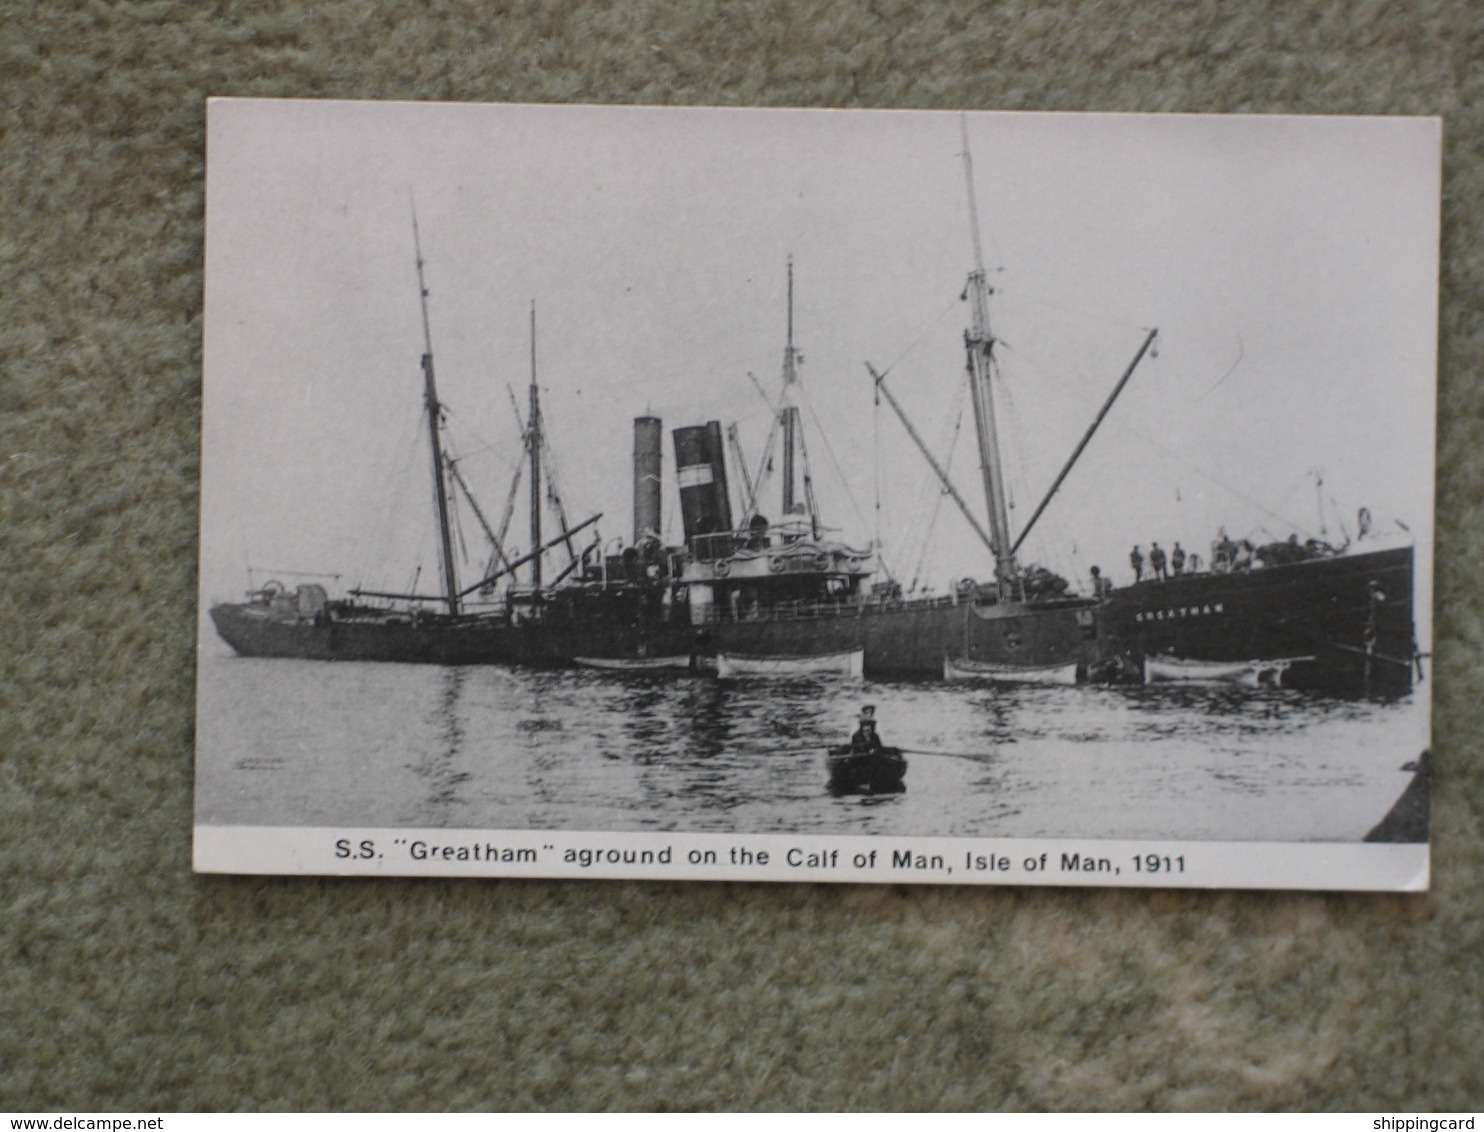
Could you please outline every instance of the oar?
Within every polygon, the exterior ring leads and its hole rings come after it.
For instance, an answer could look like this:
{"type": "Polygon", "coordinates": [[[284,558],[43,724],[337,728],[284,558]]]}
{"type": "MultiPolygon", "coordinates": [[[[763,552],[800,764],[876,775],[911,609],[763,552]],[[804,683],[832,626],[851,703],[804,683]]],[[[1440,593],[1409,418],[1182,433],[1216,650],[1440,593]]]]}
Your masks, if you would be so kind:
{"type": "Polygon", "coordinates": [[[981,761],[992,758],[992,754],[945,751],[905,748],[896,748],[904,754],[927,755],[931,756],[960,758],[981,761]]]}

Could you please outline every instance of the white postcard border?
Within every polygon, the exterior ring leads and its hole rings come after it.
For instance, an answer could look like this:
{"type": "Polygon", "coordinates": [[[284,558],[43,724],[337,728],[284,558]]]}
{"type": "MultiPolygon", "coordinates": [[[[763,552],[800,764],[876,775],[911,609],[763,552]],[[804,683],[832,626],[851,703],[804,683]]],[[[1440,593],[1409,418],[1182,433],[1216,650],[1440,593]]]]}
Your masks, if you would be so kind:
{"type": "Polygon", "coordinates": [[[950,884],[1070,887],[1308,890],[1424,892],[1429,886],[1430,860],[1428,843],[1218,842],[1158,840],[1012,839],[717,833],[648,833],[451,829],[235,826],[196,825],[193,868],[200,873],[288,875],[950,884]]]}
{"type": "MultiPolygon", "coordinates": [[[[853,826],[928,830],[917,834],[837,832],[836,813],[786,796],[754,827],[810,832],[655,832],[657,827],[716,821],[715,813],[665,812],[653,793],[550,788],[555,805],[446,808],[406,774],[441,776],[469,733],[495,749],[589,711],[577,698],[507,720],[460,701],[463,677],[450,681],[441,711],[451,734],[435,765],[403,766],[394,709],[372,743],[281,730],[250,698],[276,689],[209,667],[232,647],[214,631],[208,609],[241,604],[237,573],[266,604],[263,561],[329,572],[392,505],[384,492],[355,507],[348,488],[394,460],[380,425],[417,403],[419,347],[430,401],[435,331],[444,391],[472,431],[495,435],[507,407],[485,389],[491,375],[525,377],[528,343],[535,418],[537,296],[542,300],[542,373],[587,375],[540,396],[586,452],[576,491],[600,515],[626,511],[628,434],[610,427],[616,403],[675,422],[732,415],[739,394],[692,386],[722,358],[775,358],[786,262],[789,358],[793,357],[793,257],[799,257],[809,354],[845,360],[912,342],[935,288],[950,307],[967,262],[967,217],[983,282],[969,130],[994,130],[984,193],[1028,240],[991,257],[1011,264],[998,300],[1120,295],[1125,302],[1098,313],[1130,336],[1157,313],[1171,374],[1134,386],[1122,410],[1171,440],[1103,435],[1105,495],[1058,503],[1076,539],[1067,576],[1085,579],[1090,559],[1121,564],[1129,538],[1223,528],[1293,485],[1252,473],[1309,468],[1325,542],[1324,476],[1338,481],[1356,525],[1395,516],[1390,546],[1411,542],[1412,653],[1431,655],[1440,120],[1254,116],[939,114],[940,136],[917,132],[933,112],[526,106],[213,99],[209,124],[198,711],[195,871],[215,874],[685,880],[1279,890],[1426,891],[1431,866],[1428,843],[1197,840],[1186,837],[1359,837],[1430,741],[1431,682],[1415,684],[1422,722],[1399,747],[1366,737],[1356,750],[1392,760],[1384,769],[1336,759],[1316,784],[1268,783],[1260,759],[1208,779],[1216,795],[1157,783],[1164,806],[1265,805],[1286,786],[1284,823],[1161,821],[1162,808],[1139,809],[1084,839],[1055,807],[1013,825],[958,821],[924,788],[925,813],[886,808],[853,826]],[[1315,826],[1295,789],[1314,790],[1316,813],[1334,777],[1376,791],[1359,815],[1315,826]],[[1229,467],[1245,490],[1218,512],[1187,484],[1229,467]],[[876,263],[911,261],[913,286],[849,289],[829,281],[877,279],[876,263]],[[254,743],[224,743],[225,704],[241,710],[254,743]],[[475,829],[294,823],[427,822],[467,820],[475,829]],[[1223,383],[1244,362],[1268,400],[1223,383]],[[1341,398],[1320,381],[1290,381],[1287,373],[1346,374],[1341,398]],[[1338,403],[1352,415],[1319,435],[1307,425],[1338,403]],[[1331,196],[1339,168],[1376,191],[1331,196]],[[617,804],[616,831],[527,829],[524,824],[603,826],[617,804]],[[768,162],[799,177],[785,205],[768,162]],[[265,771],[228,803],[213,788],[265,771]],[[590,340],[606,343],[602,374],[591,373],[590,340]],[[1184,452],[1203,454],[1182,476],[1170,474],[1184,452]],[[1264,404],[1261,443],[1246,413],[1264,404]],[[884,150],[899,181],[878,179],[884,150]],[[622,125],[644,125],[637,148],[622,125]],[[1378,266],[1396,286],[1376,291],[1378,266]]],[[[1071,448],[1106,385],[1071,400],[1049,395],[1028,434],[1049,453],[1071,448]]],[[[913,522],[882,528],[882,468],[914,467],[906,483],[930,482],[903,437],[873,442],[878,545],[917,539],[913,522]]],[[[920,708],[907,697],[882,709],[897,741],[980,750],[980,730],[917,727],[920,708]]],[[[932,589],[952,601],[982,553],[966,527],[945,540],[932,589]]],[[[766,734],[763,746],[818,750],[853,723],[855,691],[828,722],[766,734]]],[[[913,361],[921,373],[959,372],[962,318],[913,361]]],[[[1063,742],[1101,735],[1043,735],[1046,779],[1080,783],[1078,760],[1057,761],[1063,742]]],[[[390,534],[372,559],[392,578],[428,548],[390,534]]],[[[875,416],[826,408],[825,435],[875,437],[875,416]]],[[[335,707],[296,703],[297,718],[326,720],[361,703],[340,680],[335,707]]],[[[1080,375],[1102,366],[1070,348],[1035,364],[1080,375]]],[[[529,743],[581,750],[578,728],[529,743]]],[[[887,516],[910,515],[921,491],[892,500],[887,516]]],[[[1085,783],[1088,807],[1109,787],[1106,776],[1085,783]]],[[[593,765],[648,782],[643,767],[593,765]]],[[[1021,473],[1050,482],[1055,463],[1021,473]]],[[[987,773],[973,791],[1003,790],[987,773]]]]}

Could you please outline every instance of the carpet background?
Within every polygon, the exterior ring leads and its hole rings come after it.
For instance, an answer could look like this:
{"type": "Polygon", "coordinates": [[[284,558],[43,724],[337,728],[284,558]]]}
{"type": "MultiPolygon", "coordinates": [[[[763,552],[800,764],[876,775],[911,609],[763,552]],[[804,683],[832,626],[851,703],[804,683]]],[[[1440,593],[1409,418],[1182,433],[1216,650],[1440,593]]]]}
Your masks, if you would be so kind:
{"type": "Polygon", "coordinates": [[[1484,1106],[1484,836],[1477,738],[1484,715],[1480,502],[1484,497],[1484,5],[1463,3],[1004,3],[602,2],[34,3],[0,0],[0,1110],[318,1109],[323,1108],[1274,1108],[1453,1109],[1484,1106]],[[720,884],[291,880],[193,877],[189,867],[205,97],[215,95],[1018,109],[1425,114],[1445,117],[1434,791],[1434,890],[1426,896],[981,890],[720,884]]]}

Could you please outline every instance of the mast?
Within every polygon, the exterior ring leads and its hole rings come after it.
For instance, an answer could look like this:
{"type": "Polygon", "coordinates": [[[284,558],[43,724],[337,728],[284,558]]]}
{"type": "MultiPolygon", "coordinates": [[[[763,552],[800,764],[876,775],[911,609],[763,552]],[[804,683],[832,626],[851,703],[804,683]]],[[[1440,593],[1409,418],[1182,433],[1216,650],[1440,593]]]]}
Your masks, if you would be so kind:
{"type": "Polygon", "coordinates": [[[946,471],[933,456],[931,450],[914,427],[899,403],[885,384],[885,376],[867,362],[866,367],[872,378],[878,393],[884,396],[891,407],[939,480],[944,490],[958,507],[974,531],[993,554],[995,550],[991,537],[986,533],[963,498],[953,484],[946,471]]]}
{"type": "Polygon", "coordinates": [[[966,292],[971,302],[971,326],[964,336],[981,468],[995,559],[996,580],[1001,601],[1011,598],[1016,566],[1009,535],[1009,525],[991,379],[994,369],[993,349],[995,340],[989,328],[987,297],[990,291],[984,266],[971,159],[965,121],[961,119],[964,164],[974,256],[974,269],[969,276],[966,292]]]}
{"type": "Polygon", "coordinates": [[[503,547],[502,540],[492,528],[467,483],[460,472],[456,461],[450,460],[448,464],[448,473],[472,511],[478,523],[491,544],[497,558],[508,566],[508,557],[503,547]]]}
{"type": "Polygon", "coordinates": [[[799,411],[797,405],[797,367],[799,356],[793,342],[793,261],[790,255],[787,267],[787,335],[783,366],[783,389],[780,415],[783,437],[782,511],[785,519],[794,512],[796,505],[796,485],[795,454],[798,446],[799,424],[799,411]]]}
{"type": "MultiPolygon", "coordinates": [[[[535,303],[532,299],[530,311],[530,345],[531,377],[529,391],[529,411],[528,444],[530,472],[530,541],[533,548],[542,546],[541,520],[541,424],[536,364],[536,324],[535,303]]],[[[534,590],[540,590],[542,582],[541,555],[531,558],[531,585],[534,590]]]]}
{"type": "Polygon", "coordinates": [[[543,554],[561,543],[572,535],[597,522],[603,515],[598,513],[554,537],[546,543],[538,546],[526,554],[516,559],[507,566],[490,572],[482,580],[462,591],[466,595],[488,586],[528,562],[538,561],[543,554]]]}
{"type": "Polygon", "coordinates": [[[459,614],[459,593],[450,532],[448,494],[444,476],[444,457],[438,431],[442,408],[437,396],[424,270],[418,228],[414,208],[412,217],[416,263],[422,320],[425,337],[425,350],[420,361],[424,376],[424,397],[428,421],[437,514],[441,544],[444,599],[451,615],[459,614]]]}
{"type": "Polygon", "coordinates": [[[1144,356],[1154,342],[1158,329],[1151,329],[1136,355],[1125,371],[1028,522],[1011,548],[1012,555],[1019,549],[1055,495],[1098,429],[1144,356]]]}
{"type": "Polygon", "coordinates": [[[733,422],[727,426],[726,434],[733,458],[742,479],[744,521],[748,521],[757,514],[756,486],[752,477],[742,448],[737,424],[733,422]]]}

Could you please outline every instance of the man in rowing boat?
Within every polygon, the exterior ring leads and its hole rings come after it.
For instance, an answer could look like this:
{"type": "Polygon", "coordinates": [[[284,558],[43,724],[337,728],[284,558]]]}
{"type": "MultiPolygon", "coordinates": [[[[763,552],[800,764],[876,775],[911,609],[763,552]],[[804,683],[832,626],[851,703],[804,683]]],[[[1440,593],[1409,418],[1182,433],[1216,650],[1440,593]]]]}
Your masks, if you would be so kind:
{"type": "Polygon", "coordinates": [[[858,720],[858,730],[851,736],[850,745],[852,751],[859,752],[878,751],[884,746],[876,731],[875,705],[864,705],[858,720]]]}

